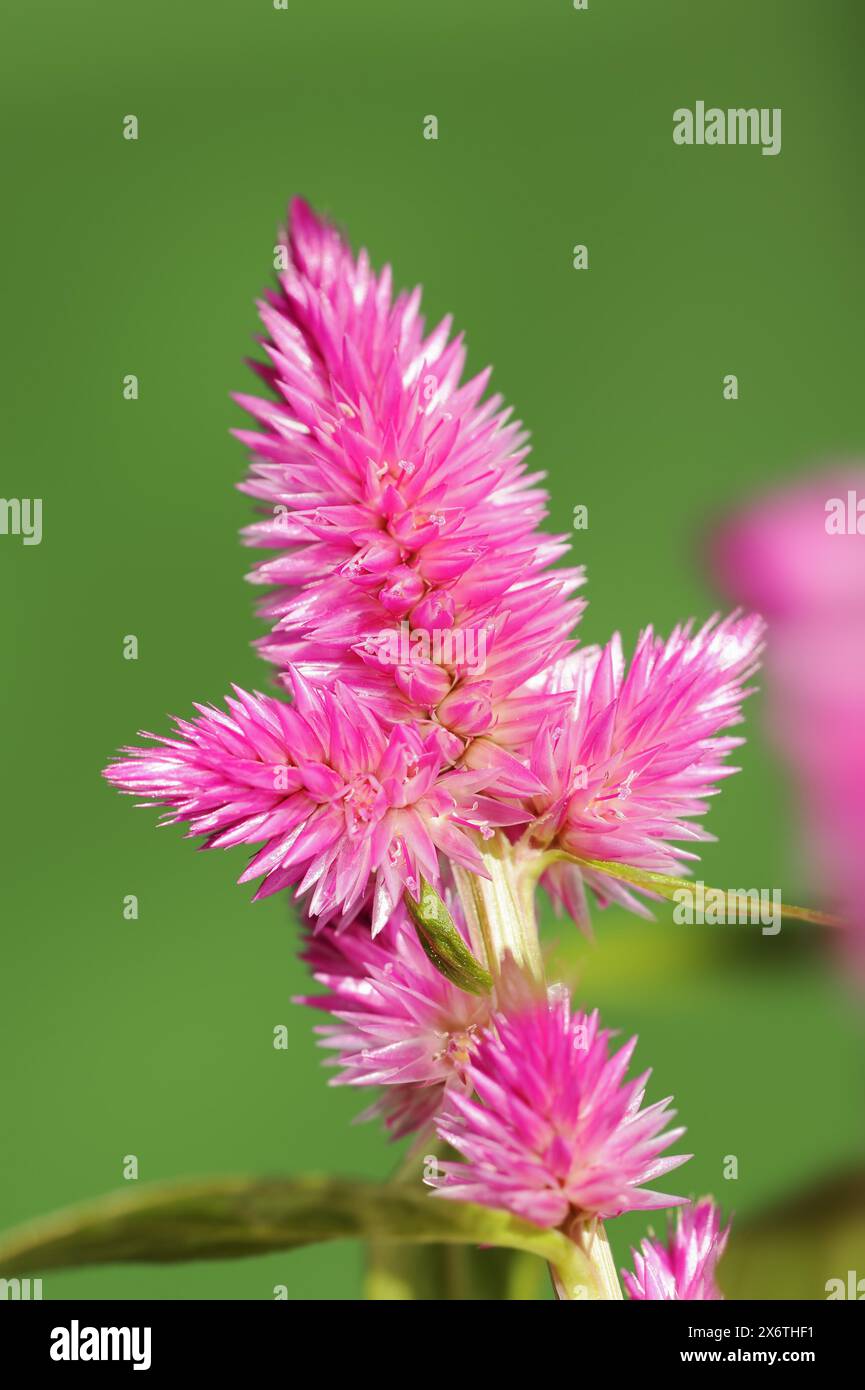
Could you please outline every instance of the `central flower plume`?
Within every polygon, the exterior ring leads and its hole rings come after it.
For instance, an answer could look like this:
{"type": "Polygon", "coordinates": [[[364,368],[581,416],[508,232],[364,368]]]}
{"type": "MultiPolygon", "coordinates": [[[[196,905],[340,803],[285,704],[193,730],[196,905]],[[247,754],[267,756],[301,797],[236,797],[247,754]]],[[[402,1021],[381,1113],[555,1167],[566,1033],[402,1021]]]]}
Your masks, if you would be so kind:
{"type": "MultiPolygon", "coordinates": [[[[641,636],[629,667],[617,634],[606,647],[584,649],[546,672],[544,683],[553,695],[565,690],[570,701],[545,719],[532,746],[531,768],[546,790],[533,798],[532,842],[580,858],[611,861],[662,873],[681,873],[682,862],[697,857],[669,841],[701,842],[713,838],[692,821],[705,813],[716,782],[737,770],[724,764],[724,757],[744,741],[718,732],[741,722],[741,703],[749,691],[743,687],[756,668],[764,630],[761,618],[733,616],[721,622],[711,620],[695,635],[687,623],[665,640],[648,628],[641,636]]],[[[588,883],[603,902],[611,899],[645,915],[646,910],[634,893],[605,873],[580,869],[566,862],[554,864],[545,876],[545,886],[582,926],[589,922],[583,884],[588,883]]]]}
{"type": "Polygon", "coordinates": [[[562,538],[538,534],[547,498],[525,466],[526,436],[496,395],[483,402],[490,370],[461,385],[466,353],[461,338],[450,339],[450,319],[426,335],[419,311],[420,291],[392,298],[390,270],[374,275],[365,252],[356,259],[336,230],[321,222],[301,200],[294,200],[278,289],[259,305],[270,365],[256,367],[277,400],[237,396],[261,429],[236,431],[252,451],[251,472],[243,490],[267,504],[270,516],[247,529],[248,544],[279,552],[255,568],[254,582],[275,586],[260,610],[275,627],[259,648],[284,671],[292,665],[314,680],[344,679],[388,720],[431,719],[466,742],[483,735],[492,746],[475,749],[476,761],[523,738],[543,703],[520,687],[569,648],[568,638],[583,606],[569,597],[582,579],[582,571],[549,568],[568,549],[562,538]],[[404,624],[409,636],[399,645],[393,639],[404,624]]]}

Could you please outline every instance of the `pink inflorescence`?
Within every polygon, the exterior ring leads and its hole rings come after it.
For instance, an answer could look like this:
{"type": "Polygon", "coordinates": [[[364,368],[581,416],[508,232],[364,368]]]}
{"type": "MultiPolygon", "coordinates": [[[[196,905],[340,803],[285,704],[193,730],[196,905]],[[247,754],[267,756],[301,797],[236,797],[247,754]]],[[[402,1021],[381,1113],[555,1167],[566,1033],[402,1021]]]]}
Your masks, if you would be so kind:
{"type": "Polygon", "coordinates": [[[526,436],[496,395],[483,401],[489,370],[461,384],[466,353],[461,338],[451,339],[449,319],[427,334],[419,314],[420,290],[392,298],[390,268],[376,276],[364,251],[356,259],[339,233],[296,199],[283,249],[287,267],[260,306],[269,364],[257,368],[276,400],[238,396],[260,427],[237,432],[253,453],[246,491],[266,504],[270,515],[247,530],[248,544],[278,552],[253,571],[254,582],[274,586],[260,609],[274,629],[259,647],[284,672],[292,665],[315,680],[343,679],[388,721],[431,720],[452,734],[455,748],[477,742],[473,757],[478,762],[505,755],[533,724],[543,701],[523,688],[528,679],[565,652],[582,605],[569,596],[582,579],[581,571],[550,568],[567,549],[563,539],[536,530],[546,511],[546,495],[526,468],[526,436]]]}
{"type": "Polygon", "coordinates": [[[730,1226],[721,1229],[720,1211],[710,1199],[703,1199],[690,1206],[680,1208],[665,1245],[652,1238],[642,1241],[640,1252],[632,1251],[634,1271],[622,1271],[623,1282],[631,1300],[721,1300],[723,1296],[715,1281],[715,1268],[726,1247],[730,1226]]]}
{"type": "Polygon", "coordinates": [[[188,822],[191,835],[205,835],[208,849],[262,843],[240,880],[263,876],[258,898],[295,885],[299,894],[311,892],[309,912],[329,921],[338,911],[351,916],[373,892],[372,930],[381,928],[407,889],[418,897],[421,876],[437,881],[439,851],[466,868],[484,871],[475,842],[467,832],[527,819],[523,813],[480,794],[491,773],[448,768],[435,733],[410,724],[385,727],[345,686],[315,686],[292,672],[293,703],[237,690],[226,711],[199,706],[200,718],[176,721],[177,738],[154,737],[157,748],[130,747],[105,773],[121,790],[169,808],[168,822],[188,822]]]}
{"type": "MultiPolygon", "coordinates": [[[[328,992],[303,997],[298,1001],[328,1012],[335,1021],[316,1027],[322,1045],[335,1054],[330,1063],[339,1068],[334,1084],[383,1087],[371,1113],[382,1115],[394,1139],[428,1124],[439,1109],[447,1086],[466,1087],[467,1067],[482,1028],[491,1020],[491,997],[467,993],[445,978],[429,960],[403,908],[396,911],[379,937],[372,939],[368,922],[362,914],[342,932],[308,930],[303,956],[316,982],[328,992]]],[[[459,910],[453,903],[455,921],[460,922],[459,910]]]]}
{"type": "MultiPolygon", "coordinates": [[[[567,712],[555,711],[542,725],[533,743],[530,766],[546,790],[530,799],[535,816],[530,832],[533,842],[582,858],[615,862],[664,873],[678,873],[695,854],[671,846],[670,841],[701,842],[713,837],[692,822],[707,811],[707,798],[716,794],[716,782],[737,770],[724,764],[725,755],[743,742],[739,737],[715,735],[741,721],[741,705],[761,648],[763,624],[759,618],[733,616],[723,621],[710,620],[695,634],[687,623],[665,640],[648,628],[641,636],[628,667],[617,634],[606,647],[585,649],[552,668],[546,678],[549,688],[571,692],[567,712]]],[[[632,891],[608,875],[564,862],[553,864],[544,877],[547,889],[581,925],[587,922],[584,882],[603,900],[613,899],[638,912],[647,911],[632,891]]]]}
{"type": "Polygon", "coordinates": [[[583,605],[571,596],[582,572],[550,566],[567,547],[538,529],[547,498],[525,466],[525,437],[495,397],[482,401],[488,373],[460,385],[465,351],[446,321],[427,336],[418,314],[419,292],[392,298],[389,270],[375,276],[364,251],[355,257],[338,232],[295,200],[278,288],[260,304],[270,365],[258,367],[275,400],[241,397],[261,428],[239,433],[253,453],[245,489],[269,507],[267,516],[248,530],[249,543],[278,551],[255,570],[256,581],[273,586],[264,607],[274,626],[262,649],[278,665],[283,699],[237,692],[224,711],[207,706],[154,748],[129,748],[105,773],[118,788],[164,806],[211,847],[262,846],[240,879],[263,878],[256,897],[293,887],[320,923],[352,917],[371,899],[370,925],[379,932],[407,889],[416,894],[422,877],[437,884],[451,862],[484,876],[479,847],[498,830],[548,862],[542,883],[582,926],[587,924],[586,884],[602,904],[614,900],[646,913],[639,891],[570,859],[598,859],[669,872],[695,856],[671,843],[711,838],[694,824],[728,768],[723,757],[740,741],[722,732],[734,724],[761,646],[761,620],[743,617],[676,629],[667,641],[645,631],[627,668],[617,635],[603,650],[573,651],[572,630],[583,605]]]}
{"type": "Polygon", "coordinates": [[[649,1073],[628,1082],[624,1080],[636,1043],[634,1038],[611,1057],[609,1050],[610,1034],[600,1029],[597,1014],[572,1013],[567,998],[555,989],[550,1000],[510,1017],[497,1017],[469,1057],[467,1075],[476,1098],[452,1091],[437,1124],[439,1134],[463,1156],[464,1163],[444,1163],[439,1195],[507,1209],[542,1226],[559,1226],[570,1217],[613,1216],[629,1210],[673,1206],[682,1199],[651,1191],[643,1186],[685,1162],[688,1155],[660,1156],[685,1130],[664,1128],[673,1116],[666,1099],[641,1109],[649,1073]]]}
{"type": "MultiPolygon", "coordinates": [[[[256,364],[270,397],[238,397],[257,425],[237,432],[252,454],[244,490],[261,504],[261,518],[246,530],[248,545],[273,553],[256,566],[251,579],[269,590],[260,609],[271,629],[258,646],[276,668],[278,696],[235,692],[222,709],[207,704],[144,747],[127,747],[105,772],[116,788],[163,808],[209,848],[252,847],[241,881],[260,879],[256,898],[290,888],[303,902],[304,958],[322,992],[301,998],[327,1016],[318,1031],[338,1083],[375,1089],[374,1106],[393,1136],[437,1131],[463,1158],[443,1165],[439,1195],[503,1208],[541,1225],[563,1228],[625,1211],[680,1203],[645,1186],[686,1160],[663,1154],[681,1135],[665,1100],[642,1108],[647,1074],[626,1081],[634,1040],[613,1053],[596,1014],[574,1013],[560,987],[546,993],[531,951],[513,951],[521,927],[491,933],[479,902],[519,915],[533,874],[581,926],[588,922],[586,891],[645,913],[645,888],[623,887],[611,867],[677,872],[694,855],[674,845],[710,838],[698,824],[739,740],[731,735],[762,645],[761,620],[739,616],[679,627],[665,640],[646,630],[627,665],[617,635],[603,649],[575,650],[582,570],[556,564],[568,551],[563,538],[542,532],[547,496],[526,464],[526,436],[497,396],[485,397],[488,371],[463,382],[465,350],[446,320],[428,333],[419,314],[420,291],[392,296],[390,270],[375,274],[364,251],[355,257],[340,233],[295,200],[277,286],[260,304],[267,364],[256,364]],[[437,886],[453,917],[445,958],[411,923],[427,884],[437,886]],[[489,880],[488,900],[471,874],[489,880]]],[[[726,1239],[699,1206],[681,1220],[672,1239],[696,1288],[692,1252],[726,1239]]],[[[665,1252],[646,1242],[628,1288],[659,1287],[665,1252]]]]}

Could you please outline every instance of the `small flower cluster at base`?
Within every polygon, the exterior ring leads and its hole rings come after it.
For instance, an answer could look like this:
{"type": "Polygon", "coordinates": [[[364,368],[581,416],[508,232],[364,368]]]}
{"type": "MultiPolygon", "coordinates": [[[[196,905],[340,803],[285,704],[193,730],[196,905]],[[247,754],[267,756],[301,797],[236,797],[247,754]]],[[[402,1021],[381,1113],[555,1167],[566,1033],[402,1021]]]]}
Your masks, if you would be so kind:
{"type": "MultiPolygon", "coordinates": [[[[337,1054],[329,1062],[340,1069],[332,1084],[382,1087],[382,1093],[362,1118],[381,1115],[394,1139],[427,1126],[440,1107],[448,1086],[465,1087],[468,1062],[480,1031],[490,1021],[493,1005],[490,996],[465,993],[443,976],[429,960],[404,909],[399,908],[374,940],[371,935],[368,915],[362,912],[343,932],[308,929],[303,956],[315,979],[328,993],[302,996],[296,1001],[329,1012],[337,1022],[316,1027],[322,1046],[337,1054]]],[[[450,904],[454,921],[466,936],[456,904],[450,904]]]]}
{"type": "Polygon", "coordinates": [[[600,1029],[598,1014],[572,1013],[566,992],[554,987],[548,1001],[510,1017],[498,1015],[474,1047],[466,1069],[467,1079],[477,1098],[455,1092],[449,1094],[437,1125],[438,1134],[463,1156],[465,1163],[443,1163],[438,1195],[506,1209],[541,1226],[557,1227],[575,1218],[610,1217],[630,1210],[672,1207],[683,1199],[651,1191],[642,1186],[685,1162],[689,1155],[660,1156],[685,1130],[664,1130],[672,1115],[666,1099],[641,1110],[648,1072],[627,1083],[624,1078],[637,1041],[633,1039],[612,1056],[609,1051],[610,1033],[600,1029]]]}
{"type": "Polygon", "coordinates": [[[652,1238],[643,1240],[640,1252],[632,1251],[634,1272],[622,1270],[622,1279],[630,1298],[636,1301],[655,1300],[721,1300],[723,1296],[715,1281],[715,1268],[726,1247],[730,1229],[729,1223],[722,1231],[719,1208],[709,1199],[705,1197],[691,1206],[680,1208],[665,1245],[652,1238]]]}

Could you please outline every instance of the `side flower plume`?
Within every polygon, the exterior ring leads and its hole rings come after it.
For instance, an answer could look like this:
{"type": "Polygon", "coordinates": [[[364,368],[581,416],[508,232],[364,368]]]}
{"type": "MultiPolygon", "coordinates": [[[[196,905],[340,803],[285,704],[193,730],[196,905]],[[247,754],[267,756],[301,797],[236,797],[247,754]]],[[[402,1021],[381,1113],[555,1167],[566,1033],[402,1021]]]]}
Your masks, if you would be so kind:
{"type": "Polygon", "coordinates": [[[317,687],[293,672],[294,704],[237,689],[224,711],[201,706],[198,720],[176,720],[176,738],[151,736],[157,748],[130,747],[123,750],[128,756],[108,766],[105,776],[121,790],[169,808],[165,823],[187,822],[190,835],[205,835],[207,849],[262,844],[240,879],[241,883],[263,875],[257,898],[293,885],[299,896],[311,892],[309,912],[325,921],[340,912],[350,917],[372,893],[372,929],[379,931],[407,889],[417,895],[421,875],[434,883],[439,877],[438,851],[477,874],[486,872],[469,828],[490,835],[492,826],[523,821],[525,813],[479,794],[491,774],[447,769],[434,731],[424,735],[411,725],[393,726],[388,732],[345,686],[317,687]]]}
{"type": "Polygon", "coordinates": [[[726,1247],[730,1229],[729,1223],[722,1231],[719,1208],[707,1198],[679,1210],[675,1225],[671,1227],[666,1245],[650,1238],[643,1241],[640,1252],[632,1251],[634,1272],[622,1271],[623,1282],[631,1300],[721,1300],[723,1296],[715,1282],[715,1268],[726,1247]]]}
{"type": "Polygon", "coordinates": [[[614,1216],[630,1210],[672,1207],[685,1199],[651,1191],[642,1186],[685,1162],[689,1155],[660,1156],[685,1133],[683,1129],[664,1130],[674,1113],[667,1109],[669,1098],[641,1109],[649,1071],[629,1083],[624,1080],[636,1043],[635,1037],[611,1057],[609,1051],[610,1033],[600,1029],[598,1014],[572,1013],[566,994],[555,988],[549,1001],[512,1017],[497,1016],[477,1044],[468,1062],[467,1078],[477,1098],[451,1091],[437,1124],[438,1133],[466,1159],[443,1164],[437,1192],[443,1197],[507,1209],[541,1226],[560,1226],[572,1219],[614,1216]]]}
{"type": "MultiPolygon", "coordinates": [[[[534,846],[582,858],[611,861],[664,873],[682,873],[682,863],[697,857],[670,841],[705,842],[714,837],[692,822],[708,810],[707,799],[717,793],[716,782],[738,770],[723,761],[743,740],[719,732],[740,723],[746,681],[753,675],[762,644],[762,619],[734,615],[722,621],[711,619],[695,634],[690,623],[677,627],[666,641],[647,628],[640,637],[630,665],[626,666],[618,634],[603,648],[584,649],[553,668],[543,679],[552,693],[571,692],[568,711],[557,710],[542,724],[532,747],[530,768],[548,790],[532,798],[533,820],[527,836],[534,846]]],[[[586,883],[604,903],[612,899],[644,915],[648,911],[632,891],[609,876],[567,863],[553,863],[542,880],[550,893],[582,925],[587,925],[586,883]]]]}
{"type": "MultiPolygon", "coordinates": [[[[426,1126],[440,1107],[447,1087],[467,1085],[467,1066],[481,1029],[490,1021],[492,998],[467,993],[446,979],[429,960],[403,908],[399,908],[374,940],[371,936],[367,915],[362,913],[343,932],[307,930],[303,956],[315,981],[328,992],[304,996],[297,1001],[328,1012],[337,1021],[316,1027],[322,1046],[335,1054],[329,1061],[340,1070],[332,1083],[384,1088],[363,1119],[381,1114],[394,1139],[426,1126]]],[[[449,900],[452,918],[468,941],[457,905],[449,900]]]]}
{"type": "Polygon", "coordinates": [[[253,364],[275,399],[237,396],[260,428],[235,432],[252,451],[251,472],[242,489],[266,504],[269,516],[246,530],[248,544],[278,551],[253,571],[254,582],[275,586],[260,611],[275,627],[259,648],[284,671],[291,664],[313,679],[344,679],[387,719],[430,718],[467,742],[483,737],[497,747],[536,723],[543,702],[522,688],[530,677],[566,651],[581,605],[569,596],[582,579],[582,571],[549,568],[567,549],[563,539],[536,531],[546,512],[546,495],[526,469],[526,436],[496,395],[483,402],[489,370],[460,385],[466,351],[447,319],[426,336],[419,312],[420,290],[392,298],[390,268],[376,276],[363,250],[356,259],[337,230],[320,220],[302,200],[295,200],[281,249],[285,265],[277,289],[259,305],[269,365],[253,364]]]}

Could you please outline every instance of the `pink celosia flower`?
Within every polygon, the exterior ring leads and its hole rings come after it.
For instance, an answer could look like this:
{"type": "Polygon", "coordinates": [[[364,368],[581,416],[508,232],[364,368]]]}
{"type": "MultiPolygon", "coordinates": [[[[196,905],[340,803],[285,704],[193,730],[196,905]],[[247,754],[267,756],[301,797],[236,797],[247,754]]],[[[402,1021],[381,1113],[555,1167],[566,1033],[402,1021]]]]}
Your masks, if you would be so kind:
{"type": "Polygon", "coordinates": [[[177,738],[152,737],[160,748],[125,748],[128,757],[109,766],[105,776],[123,791],[169,807],[168,822],[188,822],[190,835],[207,835],[207,848],[225,848],[240,844],[264,844],[241,877],[241,883],[263,874],[257,898],[292,884],[300,895],[312,890],[308,911],[324,918],[357,910],[374,883],[373,931],[380,929],[407,888],[417,897],[421,874],[433,883],[439,878],[438,851],[475,872],[485,872],[470,828],[489,834],[492,826],[525,820],[524,813],[478,794],[491,774],[447,770],[437,737],[404,723],[387,732],[346,687],[320,688],[292,673],[294,704],[237,690],[226,712],[198,705],[200,719],[176,721],[177,738]]]}
{"type": "Polygon", "coordinates": [[[546,511],[546,495],[525,470],[526,437],[495,396],[482,403],[488,371],[460,386],[465,354],[460,338],[449,342],[449,319],[425,337],[417,292],[392,299],[390,270],[374,275],[364,251],[355,259],[339,233],[295,199],[280,286],[260,306],[270,364],[256,367],[277,399],[238,398],[262,429],[236,432],[252,451],[251,474],[243,489],[269,505],[271,517],[247,529],[248,543],[280,552],[255,570],[255,582],[276,586],[261,610],[276,628],[260,649],[283,669],[291,663],[313,679],[344,679],[389,719],[430,718],[465,742],[475,741],[474,766],[495,762],[509,771],[503,790],[532,790],[500,751],[536,724],[544,701],[524,688],[527,679],[564,653],[581,605],[569,598],[582,572],[548,568],[567,549],[562,539],[535,531],[546,511]]]}
{"type": "Polygon", "coordinates": [[[642,1187],[687,1160],[685,1155],[659,1157],[685,1130],[663,1130],[672,1116],[667,1099],[641,1110],[648,1073],[626,1083],[624,1079],[637,1039],[609,1056],[610,1032],[599,1030],[597,1014],[572,1013],[565,993],[554,989],[548,1002],[510,1017],[498,1015],[469,1058],[466,1077],[478,1098],[450,1091],[437,1125],[439,1134],[466,1158],[464,1163],[445,1163],[440,1195],[507,1209],[542,1226],[558,1226],[573,1218],[614,1215],[633,1209],[667,1207],[685,1200],[650,1191],[642,1187]]]}
{"type": "Polygon", "coordinates": [[[634,1272],[622,1271],[623,1284],[632,1300],[719,1300],[723,1297],[715,1281],[715,1268],[727,1244],[730,1226],[721,1230],[719,1208],[708,1198],[678,1210],[676,1224],[671,1228],[665,1246],[653,1238],[642,1241],[641,1253],[632,1250],[634,1272]]]}
{"type": "MultiPolygon", "coordinates": [[[[688,1157],[663,1155],[681,1137],[667,1099],[643,1108],[647,1073],[626,1081],[636,1038],[614,1053],[596,1014],[574,1013],[562,988],[543,993],[533,915],[517,876],[526,856],[566,854],[664,871],[691,857],[669,842],[710,838],[693,826],[738,739],[717,735],[735,723],[759,649],[760,621],[735,618],[676,630],[666,642],[646,631],[627,671],[617,636],[604,650],[573,654],[581,570],[551,568],[568,550],[562,538],[540,533],[547,498],[526,466],[526,437],[495,396],[484,401],[488,372],[461,384],[465,351],[446,320],[427,336],[419,315],[419,292],[392,298],[389,269],[375,276],[364,251],[356,259],[338,232],[296,201],[277,290],[261,306],[269,365],[257,367],[273,398],[238,397],[261,428],[238,432],[253,454],[245,491],[265,505],[263,519],[246,531],[250,545],[277,551],[252,577],[272,589],[261,610],[273,628],[260,650],[276,664],[291,700],[236,691],[225,709],[204,706],[151,747],[130,747],[105,773],[120,790],[166,807],[166,822],[183,822],[210,847],[259,846],[240,881],[261,877],[256,898],[292,887],[304,901],[304,956],[324,993],[301,1000],[331,1015],[318,1030],[340,1083],[378,1089],[373,1109],[397,1138],[434,1123],[464,1161],[444,1163],[438,1195],[488,1204],[572,1233],[585,1221],[682,1201],[646,1188],[688,1157]],[[461,887],[488,973],[456,975],[491,992],[480,996],[457,989],[431,961],[403,905],[404,892],[421,897],[422,882],[461,887]],[[489,853],[490,894],[455,870],[488,876],[480,845],[500,828],[489,853]]],[[[713,1264],[727,1237],[700,1204],[680,1222],[666,1252],[648,1241],[626,1281],[633,1297],[714,1297],[713,1264]]],[[[637,907],[640,901],[608,876],[555,862],[544,874],[549,891],[582,921],[584,885],[637,907]]],[[[443,971],[454,944],[427,904],[416,913],[443,971]]],[[[455,902],[451,913],[467,944],[470,936],[455,902]]]]}
{"type": "MultiPolygon", "coordinates": [[[[332,1083],[384,1087],[384,1092],[363,1118],[380,1113],[395,1139],[428,1124],[440,1106],[447,1086],[465,1086],[466,1067],[480,1029],[490,1020],[492,998],[466,993],[447,980],[429,960],[404,909],[399,908],[376,938],[371,937],[367,915],[362,913],[343,931],[328,929],[308,933],[303,954],[315,980],[329,992],[302,997],[300,1002],[328,1011],[338,1022],[317,1027],[322,1046],[338,1054],[330,1062],[341,1070],[332,1083]]],[[[448,900],[454,921],[468,941],[456,903],[448,900]]]]}
{"type": "Polygon", "coordinates": [[[716,570],[723,585],[737,598],[762,604],[771,623],[768,648],[769,732],[791,769],[799,792],[803,858],[822,885],[825,896],[853,929],[837,935],[861,980],[865,980],[865,684],[865,470],[861,465],[811,476],[758,502],[722,527],[715,542],[716,570]]]}
{"type": "MultiPolygon", "coordinates": [[[[552,692],[572,691],[567,713],[556,710],[540,728],[532,749],[531,768],[549,791],[530,800],[538,818],[528,831],[532,843],[546,849],[559,849],[582,858],[606,860],[664,873],[682,873],[682,862],[697,857],[670,841],[706,842],[714,837],[691,821],[707,811],[707,798],[716,794],[715,782],[737,770],[724,764],[724,756],[743,741],[735,736],[716,737],[719,731],[739,723],[745,682],[754,673],[764,625],[758,617],[739,618],[735,614],[721,622],[712,619],[694,634],[690,623],[676,628],[666,641],[647,628],[640,637],[630,667],[626,667],[618,634],[602,649],[583,649],[554,668],[542,679],[552,692]]],[[[611,877],[559,863],[548,870],[543,880],[549,892],[584,927],[588,922],[584,888],[587,883],[604,903],[611,898],[645,915],[647,910],[628,888],[611,877]]]]}

